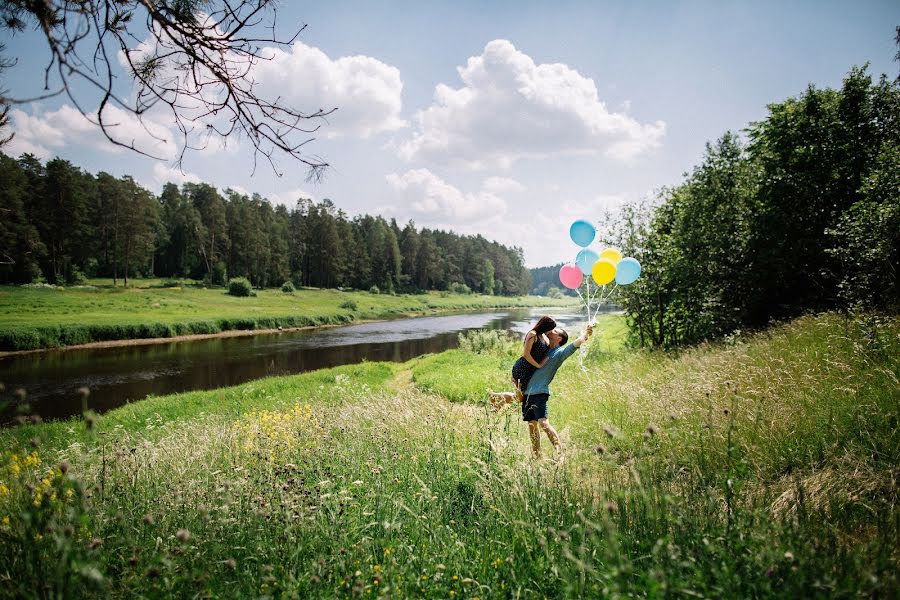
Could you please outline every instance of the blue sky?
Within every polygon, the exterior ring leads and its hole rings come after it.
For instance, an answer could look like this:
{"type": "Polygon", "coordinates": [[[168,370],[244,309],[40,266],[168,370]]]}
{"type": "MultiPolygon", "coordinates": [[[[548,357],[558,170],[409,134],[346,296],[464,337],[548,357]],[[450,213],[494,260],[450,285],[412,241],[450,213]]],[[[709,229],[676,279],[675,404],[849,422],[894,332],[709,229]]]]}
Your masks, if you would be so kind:
{"type": "MultiPolygon", "coordinates": [[[[304,107],[339,106],[309,148],[334,165],[322,184],[306,183],[304,169],[281,160],[286,173],[280,178],[262,165],[251,178],[251,156],[246,142],[188,155],[182,173],[171,164],[117,151],[101,140],[63,98],[13,107],[13,128],[18,134],[6,152],[33,151],[45,160],[59,155],[90,171],[129,174],[155,192],[167,181],[204,180],[220,187],[260,193],[272,201],[292,205],[298,197],[329,198],[350,214],[370,213],[486,237],[523,248],[529,267],[573,259],[576,248],[568,238],[568,226],[574,218],[600,219],[606,209],[649,195],[663,186],[676,184],[700,159],[706,142],[765,116],[766,104],[800,94],[808,84],[837,87],[851,66],[870,63],[870,74],[896,76],[894,32],[900,21],[900,2],[345,2],[324,3],[284,2],[279,9],[279,27],[286,32],[299,21],[309,25],[297,45],[284,51],[257,75],[264,86],[304,107]]],[[[33,32],[7,39],[8,52],[20,60],[3,82],[13,97],[40,94],[47,52],[33,32]]],[[[170,126],[160,114],[151,125],[161,131],[170,126]]]]}

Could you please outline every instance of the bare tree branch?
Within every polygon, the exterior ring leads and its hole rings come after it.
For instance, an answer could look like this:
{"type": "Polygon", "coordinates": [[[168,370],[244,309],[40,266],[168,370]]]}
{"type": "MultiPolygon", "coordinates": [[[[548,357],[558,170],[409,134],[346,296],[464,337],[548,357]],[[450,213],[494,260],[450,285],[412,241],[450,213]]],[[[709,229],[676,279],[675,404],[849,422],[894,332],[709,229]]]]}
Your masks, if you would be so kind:
{"type": "Polygon", "coordinates": [[[0,0],[0,27],[20,32],[31,22],[42,33],[51,55],[43,74],[46,93],[34,98],[19,98],[0,92],[0,102],[15,104],[63,95],[84,115],[97,126],[111,143],[157,159],[152,149],[124,136],[110,112],[113,106],[135,115],[150,138],[169,144],[152,127],[162,113],[167,113],[180,138],[176,162],[180,168],[188,151],[203,150],[216,137],[224,143],[230,137],[249,140],[254,149],[253,171],[260,156],[281,176],[275,160],[284,154],[302,163],[308,170],[308,179],[319,180],[329,165],[326,161],[305,151],[320,126],[336,108],[301,111],[280,97],[270,98],[261,93],[253,75],[254,66],[272,56],[266,48],[290,46],[307,26],[301,24],[289,39],[281,39],[274,30],[277,17],[274,0],[42,0],[0,0]],[[117,82],[119,59],[134,85],[124,86],[117,82]],[[73,84],[86,81],[100,100],[73,84]]]}

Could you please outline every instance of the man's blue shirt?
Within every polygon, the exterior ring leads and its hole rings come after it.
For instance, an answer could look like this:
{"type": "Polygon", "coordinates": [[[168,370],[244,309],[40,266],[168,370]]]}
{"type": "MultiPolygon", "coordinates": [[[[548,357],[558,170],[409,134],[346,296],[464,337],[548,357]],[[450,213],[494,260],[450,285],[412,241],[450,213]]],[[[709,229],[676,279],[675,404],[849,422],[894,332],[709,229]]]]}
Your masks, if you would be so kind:
{"type": "Polygon", "coordinates": [[[536,370],[524,392],[526,395],[535,394],[550,394],[549,385],[557,371],[564,361],[575,353],[577,349],[573,342],[563,347],[558,347],[550,350],[547,356],[547,363],[542,367],[536,370]]]}

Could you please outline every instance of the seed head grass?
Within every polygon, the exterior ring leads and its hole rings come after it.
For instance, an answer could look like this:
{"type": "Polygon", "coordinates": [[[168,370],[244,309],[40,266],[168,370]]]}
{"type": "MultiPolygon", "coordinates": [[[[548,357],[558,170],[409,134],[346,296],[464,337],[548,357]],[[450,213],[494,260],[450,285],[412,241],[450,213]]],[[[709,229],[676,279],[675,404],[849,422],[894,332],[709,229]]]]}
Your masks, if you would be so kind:
{"type": "Polygon", "coordinates": [[[77,420],[4,429],[0,459],[0,551],[11,558],[0,566],[2,595],[280,597],[659,597],[673,595],[729,597],[892,596],[898,593],[898,370],[900,363],[900,324],[895,320],[862,323],[836,315],[811,316],[726,346],[706,345],[673,355],[611,347],[566,362],[553,384],[549,416],[561,435],[562,449],[541,460],[531,460],[529,435],[515,404],[495,413],[487,408],[486,388],[504,389],[518,341],[478,339],[469,348],[396,365],[374,363],[259,381],[228,389],[148,399],[99,416],[93,430],[77,420]]]}

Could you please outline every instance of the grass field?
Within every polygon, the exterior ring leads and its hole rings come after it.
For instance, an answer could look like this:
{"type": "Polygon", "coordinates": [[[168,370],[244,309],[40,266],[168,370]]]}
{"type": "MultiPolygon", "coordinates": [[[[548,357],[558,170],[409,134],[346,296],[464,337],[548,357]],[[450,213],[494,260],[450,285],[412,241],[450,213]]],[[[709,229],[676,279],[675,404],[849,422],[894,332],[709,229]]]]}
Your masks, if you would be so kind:
{"type": "Polygon", "coordinates": [[[559,305],[571,300],[552,300],[542,297],[506,297],[471,295],[453,295],[435,292],[418,295],[394,295],[347,291],[302,289],[290,294],[276,290],[258,290],[255,297],[241,298],[228,295],[222,288],[207,289],[187,285],[163,288],[164,281],[137,281],[146,287],[117,288],[96,286],[73,288],[36,288],[0,286],[0,351],[35,349],[101,341],[215,333],[228,330],[337,324],[363,319],[391,318],[459,310],[559,305]]]}
{"type": "Polygon", "coordinates": [[[563,439],[563,450],[537,462],[529,458],[528,434],[513,406],[496,415],[485,407],[484,388],[504,383],[516,345],[485,333],[468,335],[461,350],[398,364],[371,363],[255,382],[227,389],[150,399],[87,419],[0,430],[0,596],[194,597],[715,597],[896,597],[900,590],[900,514],[897,484],[900,461],[900,321],[827,315],[808,317],[726,346],[704,346],[675,355],[628,351],[616,339],[616,322],[601,323],[602,341],[567,362],[555,380],[549,412],[563,439]]]}

